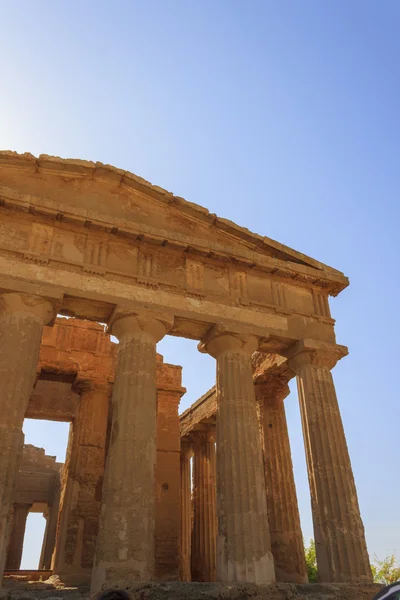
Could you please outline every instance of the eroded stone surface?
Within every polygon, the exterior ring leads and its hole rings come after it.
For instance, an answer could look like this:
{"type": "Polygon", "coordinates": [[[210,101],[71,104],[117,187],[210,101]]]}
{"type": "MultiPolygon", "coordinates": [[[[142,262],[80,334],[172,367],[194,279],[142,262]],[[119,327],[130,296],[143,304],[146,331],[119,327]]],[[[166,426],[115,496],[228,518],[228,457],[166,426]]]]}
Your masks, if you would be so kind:
{"type": "Polygon", "coordinates": [[[241,336],[215,331],[204,342],[205,349],[217,360],[217,445],[218,449],[217,472],[217,511],[218,523],[217,546],[217,577],[220,582],[243,582],[268,583],[275,580],[274,564],[271,549],[265,489],[265,479],[250,355],[257,349],[257,339],[252,336],[241,336]]]}
{"type": "MultiPolygon", "coordinates": [[[[377,585],[328,585],[314,584],[306,585],[284,584],[275,584],[264,586],[245,584],[224,585],[219,583],[138,583],[127,588],[131,600],[275,600],[371,600],[381,587],[377,585]]],[[[56,587],[42,583],[34,583],[29,585],[22,583],[5,582],[4,598],[12,600],[90,600],[88,588],[70,588],[56,587]]]]}
{"type": "Polygon", "coordinates": [[[156,432],[157,409],[156,370],[156,343],[168,332],[168,325],[163,321],[148,315],[124,314],[116,317],[111,330],[119,339],[118,359],[113,394],[112,429],[104,475],[99,532],[97,539],[95,560],[92,573],[92,589],[94,593],[122,579],[131,582],[137,580],[152,580],[155,575],[155,498],[156,432]]]}
{"type": "MultiPolygon", "coordinates": [[[[56,457],[46,455],[44,449],[28,444],[23,447],[22,457],[19,471],[17,475],[14,502],[14,514],[17,506],[29,506],[28,512],[42,512],[46,520],[46,526],[39,565],[39,569],[50,569],[51,561],[55,543],[60,493],[60,474],[63,464],[56,461],[56,457]]],[[[20,544],[22,549],[24,534],[24,529],[18,534],[14,529],[14,517],[7,557],[6,570],[19,569],[20,560],[12,559],[10,555],[12,544],[20,544]]]]}
{"type": "Polygon", "coordinates": [[[260,412],[261,435],[264,453],[264,458],[268,514],[271,538],[271,547],[274,558],[277,581],[303,583],[308,581],[296,491],[284,405],[284,400],[289,393],[288,382],[290,375],[273,372],[268,372],[262,377],[255,376],[255,389],[260,412]]]}
{"type": "Polygon", "coordinates": [[[11,521],[11,511],[15,493],[15,485],[21,459],[24,439],[22,428],[24,418],[35,379],[43,326],[53,318],[54,308],[51,302],[35,295],[6,293],[0,295],[0,370],[1,392],[0,429],[0,560],[0,574],[4,572],[11,521]]]}
{"type": "MultiPolygon", "coordinates": [[[[44,328],[37,371],[40,377],[30,397],[26,417],[71,421],[70,442],[65,466],[60,484],[60,470],[63,465],[45,454],[45,450],[29,445],[24,446],[22,461],[16,482],[15,503],[20,504],[28,503],[32,510],[43,512],[47,523],[40,564],[41,568],[54,568],[64,581],[75,584],[90,583],[98,524],[108,423],[111,418],[111,396],[116,366],[117,346],[104,331],[103,325],[72,319],[57,319],[54,326],[44,328]],[[52,564],[52,557],[56,539],[60,486],[62,493],[56,550],[52,564]]],[[[155,504],[155,576],[159,579],[179,579],[179,556],[180,516],[179,490],[180,482],[180,441],[178,411],[179,401],[185,390],[181,385],[181,367],[164,363],[161,355],[156,356],[157,413],[157,450],[155,504]]],[[[15,561],[8,568],[19,568],[15,561]]],[[[24,539],[21,532],[18,544],[24,539]]]]}
{"type": "Polygon", "coordinates": [[[364,527],[361,519],[356,489],[333,380],[330,369],[342,355],[341,351],[332,352],[319,345],[302,343],[299,348],[295,348],[289,359],[289,365],[297,374],[300,408],[304,434],[308,473],[310,485],[315,540],[320,580],[324,582],[341,582],[345,581],[370,582],[372,578],[365,537],[364,527]]]}
{"type": "MultiPolygon", "coordinates": [[[[270,472],[264,472],[250,357],[256,349],[272,358],[255,365],[256,372],[286,364],[298,376],[308,458],[315,465],[308,469],[313,495],[313,508],[318,559],[322,579],[370,581],[369,565],[353,477],[328,362],[321,368],[300,363],[298,347],[318,349],[321,356],[344,355],[347,349],[337,345],[328,299],[349,285],[346,277],[340,272],[279,243],[249,231],[128,172],[104,164],[3,151],[0,155],[0,360],[1,397],[0,494],[0,572],[4,561],[16,475],[23,441],[21,431],[24,415],[74,421],[83,409],[82,385],[101,381],[105,388],[115,383],[113,407],[109,407],[104,441],[104,407],[96,464],[90,465],[96,421],[87,410],[83,431],[76,422],[72,429],[83,442],[70,439],[67,467],[63,473],[62,514],[58,528],[59,544],[73,573],[75,556],[89,568],[94,545],[95,513],[98,508],[97,483],[100,475],[98,454],[108,454],[97,560],[100,571],[94,578],[94,590],[108,582],[128,582],[141,577],[177,577],[179,549],[179,440],[177,409],[180,387],[170,382],[158,397],[160,409],[156,418],[156,389],[160,364],[154,345],[165,332],[198,340],[217,360],[217,392],[198,402],[182,421],[182,431],[189,435],[197,412],[208,427],[216,420],[209,407],[216,401],[219,534],[218,577],[226,581],[271,581],[275,578],[267,523],[274,520],[276,539],[296,527],[266,509],[276,501],[269,493],[270,472]],[[46,329],[37,363],[43,325],[52,320],[54,312],[108,324],[123,341],[118,357],[101,325],[75,322],[46,329]],[[122,331],[127,323],[136,325],[127,336],[122,331]],[[110,555],[105,544],[102,531],[110,537],[110,555]],[[328,443],[320,434],[328,422],[328,443]],[[58,397],[55,380],[64,385],[58,397]],[[154,571],[154,553],[160,570],[154,571]],[[40,378],[34,395],[31,387],[40,378]],[[134,498],[130,505],[124,494],[134,498]],[[333,451],[335,435],[339,442],[333,451]]],[[[271,440],[264,447],[264,453],[280,452],[287,485],[290,468],[287,446],[271,440]]],[[[276,551],[276,562],[288,577],[294,565],[283,565],[276,551]]],[[[282,415],[272,421],[284,431],[282,415]]],[[[268,593],[285,593],[282,588],[269,588],[268,593]]],[[[164,593],[164,588],[155,586],[152,593],[164,593]]],[[[170,367],[164,374],[177,375],[170,367]]]]}
{"type": "Polygon", "coordinates": [[[190,436],[193,443],[193,521],[191,547],[191,580],[199,582],[211,582],[216,581],[216,550],[217,528],[216,503],[216,463],[215,440],[215,427],[208,427],[195,431],[190,436]]]}

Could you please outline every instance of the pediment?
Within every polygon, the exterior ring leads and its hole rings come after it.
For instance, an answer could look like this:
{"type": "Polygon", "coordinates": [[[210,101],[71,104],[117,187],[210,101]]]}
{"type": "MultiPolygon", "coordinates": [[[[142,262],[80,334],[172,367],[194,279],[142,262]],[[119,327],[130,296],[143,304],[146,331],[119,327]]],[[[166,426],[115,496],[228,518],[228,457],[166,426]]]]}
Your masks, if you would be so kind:
{"type": "Polygon", "coordinates": [[[0,151],[0,194],[5,201],[29,205],[26,209],[55,215],[57,219],[79,218],[88,226],[103,228],[114,233],[129,233],[143,239],[153,240],[162,245],[174,245],[201,255],[224,257],[231,261],[243,262],[252,267],[267,268],[273,272],[282,269],[291,269],[310,276],[334,281],[333,293],[340,291],[349,283],[342,273],[299,252],[271,239],[254,233],[214,214],[201,206],[191,203],[128,172],[103,164],[41,155],[39,159],[29,154],[21,154],[0,151]]]}

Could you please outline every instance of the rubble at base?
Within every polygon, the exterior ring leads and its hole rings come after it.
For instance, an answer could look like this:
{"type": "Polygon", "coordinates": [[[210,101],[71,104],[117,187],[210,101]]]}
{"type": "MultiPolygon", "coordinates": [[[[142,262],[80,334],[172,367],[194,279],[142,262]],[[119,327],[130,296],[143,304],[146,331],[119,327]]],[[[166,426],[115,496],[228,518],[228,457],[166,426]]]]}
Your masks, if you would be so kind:
{"type": "MultiPolygon", "coordinates": [[[[133,585],[126,589],[132,600],[296,600],[371,600],[382,586],[376,585],[316,584],[274,584],[266,586],[260,586],[248,584],[226,585],[219,583],[160,583],[150,582],[133,585]]],[[[5,580],[0,600],[89,600],[90,595],[88,586],[78,588],[66,587],[52,578],[47,582],[20,582],[13,580],[5,580]]]]}

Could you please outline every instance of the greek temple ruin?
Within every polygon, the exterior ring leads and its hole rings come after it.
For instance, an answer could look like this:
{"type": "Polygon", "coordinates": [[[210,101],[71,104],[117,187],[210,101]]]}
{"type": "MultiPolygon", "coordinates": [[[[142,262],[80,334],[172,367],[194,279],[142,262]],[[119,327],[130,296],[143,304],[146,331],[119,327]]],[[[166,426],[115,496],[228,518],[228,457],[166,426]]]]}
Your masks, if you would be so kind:
{"type": "Polygon", "coordinates": [[[25,523],[29,511],[42,512],[48,518],[39,567],[50,571],[69,585],[91,585],[92,595],[111,587],[128,587],[132,582],[165,581],[267,584],[278,582],[307,583],[307,575],[285,409],[289,380],[297,379],[320,583],[369,584],[372,578],[357,494],[331,370],[347,353],[347,347],[337,344],[328,299],[348,287],[348,279],[339,271],[271,239],[251,232],[130,173],[105,164],[0,151],[0,378],[0,574],[20,568],[25,523]],[[184,392],[180,366],[165,363],[155,346],[166,334],[197,340],[199,349],[216,360],[216,385],[179,416],[179,404],[184,392]],[[23,423],[25,418],[65,421],[71,424],[65,465],[31,446],[24,446],[23,423]]]}

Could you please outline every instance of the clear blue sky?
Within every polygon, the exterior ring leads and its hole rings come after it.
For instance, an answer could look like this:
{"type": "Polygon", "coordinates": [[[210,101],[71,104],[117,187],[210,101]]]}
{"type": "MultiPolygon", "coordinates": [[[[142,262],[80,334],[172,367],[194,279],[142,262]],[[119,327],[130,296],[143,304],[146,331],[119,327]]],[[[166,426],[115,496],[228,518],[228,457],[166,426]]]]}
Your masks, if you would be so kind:
{"type": "MultiPolygon", "coordinates": [[[[399,326],[399,154],[400,3],[396,0],[259,0],[171,0],[58,2],[17,0],[0,4],[1,56],[0,132],[2,148],[102,161],[134,172],[253,231],[269,236],[346,272],[352,285],[330,304],[337,323],[337,341],[350,347],[350,355],[333,370],[354,470],[371,555],[400,550],[400,520],[398,348],[399,326]]],[[[159,344],[166,361],[181,364],[188,392],[181,406],[186,407],[214,383],[214,360],[198,353],[194,342],[169,338],[159,344]]],[[[303,529],[306,540],[312,536],[308,488],[296,389],[286,402],[303,529]]],[[[27,440],[61,457],[65,451],[67,426],[36,422],[25,425],[27,440]]],[[[34,567],[40,542],[40,519],[31,517],[23,565],[34,567]]]]}

